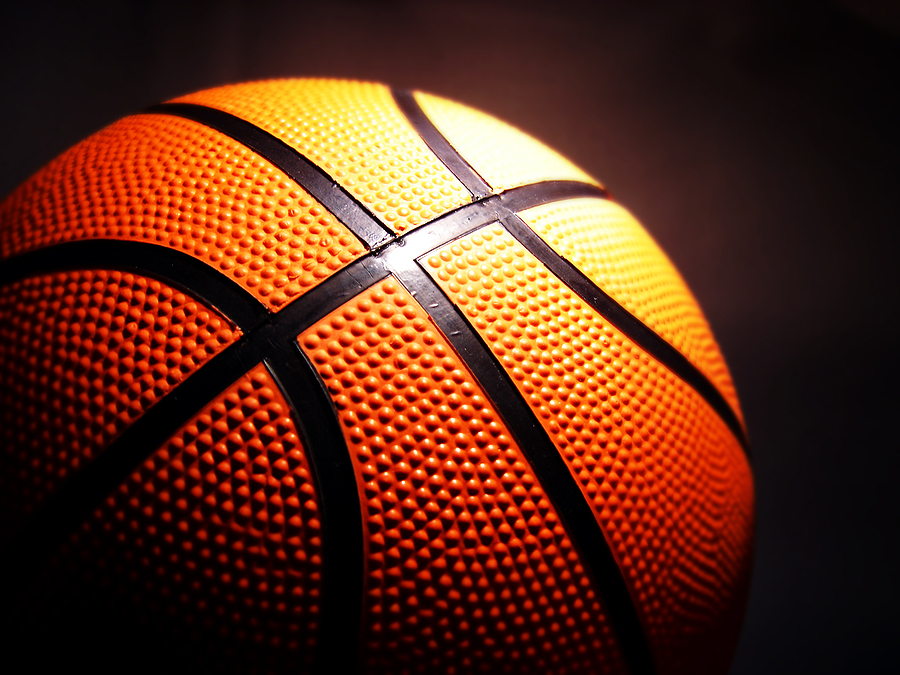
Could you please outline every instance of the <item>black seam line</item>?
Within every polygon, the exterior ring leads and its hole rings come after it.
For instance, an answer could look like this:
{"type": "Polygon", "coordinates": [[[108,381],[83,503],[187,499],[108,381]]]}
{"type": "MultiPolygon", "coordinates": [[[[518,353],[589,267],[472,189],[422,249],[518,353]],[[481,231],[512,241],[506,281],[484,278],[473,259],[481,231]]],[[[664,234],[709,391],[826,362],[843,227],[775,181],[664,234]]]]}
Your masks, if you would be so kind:
{"type": "Polygon", "coordinates": [[[269,312],[258,300],[238,284],[211,266],[186,253],[153,243],[118,240],[99,239],[67,242],[28,252],[4,261],[0,271],[0,286],[28,277],[74,270],[105,270],[126,271],[153,277],[183,291],[217,310],[243,330],[250,329],[268,318],[269,312]]]}
{"type": "Polygon", "coordinates": [[[31,587],[28,581],[37,575],[51,556],[105,498],[109,495],[144,461],[215,397],[263,359],[259,349],[267,340],[249,340],[245,338],[231,345],[215,356],[157,401],[110,443],[100,455],[78,472],[77,479],[64,482],[30,519],[29,523],[16,534],[3,561],[7,575],[3,578],[16,580],[15,589],[4,583],[4,592],[8,597],[8,606],[12,607],[23,601],[18,595],[31,587]]]}
{"type": "Polygon", "coordinates": [[[257,126],[229,113],[214,108],[188,103],[165,103],[148,108],[142,114],[168,114],[197,122],[219,131],[251,149],[276,166],[307,191],[341,222],[345,225],[371,250],[393,239],[395,234],[376,219],[356,200],[324,171],[282,140],[257,126]]]}
{"type": "Polygon", "coordinates": [[[565,258],[560,256],[517,215],[511,214],[500,220],[506,229],[534,256],[601,315],[637,345],[683,381],[701,396],[727,426],[741,446],[746,456],[750,459],[750,449],[744,428],[732,408],[712,382],[678,350],[615,301],[565,258]]]}
{"type": "Polygon", "coordinates": [[[475,170],[450,144],[446,138],[436,127],[417,102],[412,92],[392,90],[392,94],[396,104],[414,129],[426,144],[438,158],[457,178],[476,199],[482,198],[492,194],[493,190],[483,178],[475,170]]]}
{"type": "Polygon", "coordinates": [[[352,461],[331,399],[324,384],[296,341],[287,345],[282,341],[265,359],[266,366],[284,395],[292,411],[316,479],[322,532],[328,535],[322,537],[322,593],[319,618],[319,642],[315,651],[313,673],[352,673],[358,670],[358,640],[346,640],[347,626],[361,626],[364,577],[364,538],[358,487],[352,461]]]}
{"type": "Polygon", "coordinates": [[[388,269],[428,313],[462,359],[482,388],[530,463],[543,488],[556,509],[598,588],[628,666],[631,675],[653,675],[655,668],[645,635],[621,570],[597,521],[593,509],[583,495],[560,453],[505,371],[478,334],[422,268],[424,262],[414,260],[394,249],[393,254],[384,255],[388,269]]]}
{"type": "Polygon", "coordinates": [[[544,204],[559,201],[584,197],[588,198],[609,199],[609,193],[605,188],[595,185],[578,181],[562,180],[550,180],[509,189],[499,194],[502,202],[509,212],[516,212],[544,204]]]}

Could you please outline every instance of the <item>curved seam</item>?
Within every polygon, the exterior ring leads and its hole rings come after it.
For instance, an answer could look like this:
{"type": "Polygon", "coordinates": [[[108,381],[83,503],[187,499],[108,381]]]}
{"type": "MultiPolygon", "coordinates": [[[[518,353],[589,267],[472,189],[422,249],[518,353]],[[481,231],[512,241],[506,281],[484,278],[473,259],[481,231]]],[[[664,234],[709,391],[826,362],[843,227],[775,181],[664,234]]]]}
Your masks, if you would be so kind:
{"type": "Polygon", "coordinates": [[[126,271],[148,276],[160,280],[213,307],[242,330],[247,331],[258,325],[269,316],[269,312],[263,304],[237,283],[203,261],[189,254],[160,244],[113,239],[87,239],[60,243],[23,253],[6,260],[0,270],[0,287],[29,277],[75,270],[105,270],[126,271]]]}
{"type": "Polygon", "coordinates": [[[627,337],[696,392],[712,409],[729,430],[749,458],[750,450],[742,424],[730,405],[715,385],[682,353],[636,317],[610,296],[570,262],[558,254],[516,214],[510,214],[500,221],[515,239],[583,300],[627,337]]]}
{"type": "Polygon", "coordinates": [[[371,250],[395,237],[395,233],[373,217],[363,205],[321,168],[298,151],[273,134],[258,126],[230,113],[212,107],[187,103],[164,103],[149,108],[140,114],[166,114],[197,122],[222,133],[257,153],[285,173],[319,202],[371,250]]]}
{"type": "Polygon", "coordinates": [[[485,197],[493,194],[492,188],[484,179],[460,154],[455,152],[447,139],[436,127],[415,99],[413,92],[392,90],[391,92],[395,102],[410,124],[429,148],[437,157],[456,177],[476,199],[485,197]]]}
{"type": "Polygon", "coordinates": [[[328,563],[321,566],[321,593],[318,640],[314,654],[313,671],[317,673],[342,672],[350,673],[358,670],[359,641],[343,639],[347,624],[361,627],[365,562],[362,511],[357,481],[350,454],[331,399],[324,384],[295,340],[292,345],[281,342],[264,358],[264,363],[286,399],[297,427],[304,439],[318,498],[322,537],[322,559],[328,563]]]}

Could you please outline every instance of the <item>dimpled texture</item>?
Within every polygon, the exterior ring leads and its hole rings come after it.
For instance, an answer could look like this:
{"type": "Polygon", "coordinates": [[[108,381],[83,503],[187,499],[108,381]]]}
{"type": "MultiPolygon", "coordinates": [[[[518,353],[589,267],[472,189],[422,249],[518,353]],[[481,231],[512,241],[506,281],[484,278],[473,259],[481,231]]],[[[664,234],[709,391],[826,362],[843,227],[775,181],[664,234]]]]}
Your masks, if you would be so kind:
{"type": "Polygon", "coordinates": [[[183,251],[216,268],[273,309],[280,308],[366,251],[357,238],[287,176],[249,149],[218,132],[191,121],[163,115],[139,115],[120,120],[59,156],[23,185],[0,206],[0,250],[3,257],[66,241],[103,238],[150,242],[183,251]]]}
{"type": "Polygon", "coordinates": [[[363,660],[365,672],[486,673],[622,673],[623,663],[600,600],[540,483],[481,388],[420,306],[391,277],[356,297],[302,334],[299,339],[331,393],[355,467],[364,517],[366,560],[363,660]]]}
{"type": "Polygon", "coordinates": [[[568,160],[532,137],[491,116],[458,103],[420,92],[415,92],[416,100],[435,126],[457,151],[496,192],[532,183],[553,180],[573,180],[599,185],[596,181],[568,160]]]}
{"type": "Polygon", "coordinates": [[[537,206],[519,214],[558,254],[568,260],[612,298],[678,350],[713,383],[739,417],[741,413],[731,377],[710,329],[695,299],[674,266],[652,238],[626,209],[607,200],[591,199],[574,199],[537,206]]]}
{"type": "Polygon", "coordinates": [[[594,511],[626,580],[643,625],[660,675],[726,672],[736,639],[749,573],[752,538],[753,490],[748,463],[736,439],[700,396],[627,339],[555,277],[497,223],[445,246],[427,257],[426,268],[487,343],[561,453],[594,511]]]}
{"type": "Polygon", "coordinates": [[[237,339],[241,333],[219,314],[159,281],[128,273],[100,270],[68,272],[29,278],[0,288],[0,438],[2,442],[0,489],[4,528],[12,528],[66,478],[94,459],[124,429],[207,360],[237,339]]]}
{"type": "Polygon", "coordinates": [[[283,80],[231,85],[178,98],[174,102],[193,103],[220,109],[261,127],[301,153],[327,173],[393,231],[399,233],[421,224],[471,200],[471,194],[437,158],[403,116],[386,86],[368,83],[313,79],[309,80],[283,80]]]}
{"type": "Polygon", "coordinates": [[[230,663],[206,664],[241,671],[309,667],[317,633],[321,580],[321,535],[317,501],[307,457],[284,398],[264,365],[258,365],[211,401],[108,496],[65,545],[59,559],[69,584],[90,588],[99,598],[122,598],[157,621],[150,628],[169,630],[202,644],[212,638],[213,650],[226,649],[230,663]]]}

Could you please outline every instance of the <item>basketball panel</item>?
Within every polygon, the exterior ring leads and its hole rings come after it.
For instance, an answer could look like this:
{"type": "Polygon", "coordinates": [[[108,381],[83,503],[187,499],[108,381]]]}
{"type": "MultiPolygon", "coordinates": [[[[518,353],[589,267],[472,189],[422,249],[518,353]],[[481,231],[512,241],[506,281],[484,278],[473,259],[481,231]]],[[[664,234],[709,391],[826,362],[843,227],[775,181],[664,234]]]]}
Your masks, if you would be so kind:
{"type": "Polygon", "coordinates": [[[230,113],[271,133],[312,161],[394,232],[401,233],[471,201],[472,195],[432,152],[401,113],[388,88],[383,85],[322,79],[318,80],[280,80],[226,86],[174,99],[173,103],[190,103],[208,106],[230,113]]]}
{"type": "Polygon", "coordinates": [[[645,629],[660,674],[715,672],[731,655],[738,625],[730,620],[732,608],[743,601],[751,554],[753,497],[751,473],[742,448],[727,426],[698,394],[627,339],[556,278],[497,223],[459,239],[431,253],[423,265],[490,348],[561,453],[595,515],[620,566],[645,629]],[[693,641],[702,634],[707,653],[698,652],[693,641]]]}

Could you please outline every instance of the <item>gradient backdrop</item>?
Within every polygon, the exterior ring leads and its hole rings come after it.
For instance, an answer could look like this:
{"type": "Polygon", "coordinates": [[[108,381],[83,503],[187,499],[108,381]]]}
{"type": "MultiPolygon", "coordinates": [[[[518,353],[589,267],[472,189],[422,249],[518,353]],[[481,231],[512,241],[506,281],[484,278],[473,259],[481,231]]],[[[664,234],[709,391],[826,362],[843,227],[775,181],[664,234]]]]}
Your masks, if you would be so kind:
{"type": "Polygon", "coordinates": [[[900,516],[896,491],[900,452],[898,216],[900,189],[900,12],[891,1],[797,2],[640,1],[631,3],[390,1],[226,2],[81,3],[78,9],[32,1],[4,11],[0,28],[0,194],[5,194],[57,153],[121,116],[180,94],[229,82],[284,76],[333,76],[376,80],[450,97],[497,115],[550,144],[604,182],[617,200],[631,209],[670,255],[697,296],[719,340],[738,386],[753,442],[758,514],[755,572],[746,623],[732,673],[896,673],[900,516]]]}

